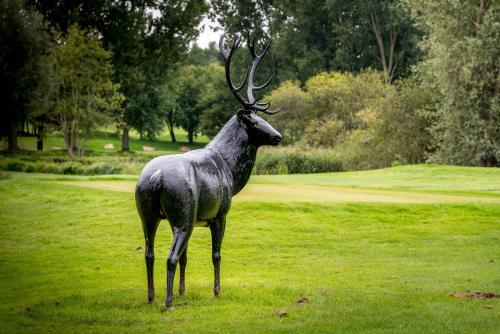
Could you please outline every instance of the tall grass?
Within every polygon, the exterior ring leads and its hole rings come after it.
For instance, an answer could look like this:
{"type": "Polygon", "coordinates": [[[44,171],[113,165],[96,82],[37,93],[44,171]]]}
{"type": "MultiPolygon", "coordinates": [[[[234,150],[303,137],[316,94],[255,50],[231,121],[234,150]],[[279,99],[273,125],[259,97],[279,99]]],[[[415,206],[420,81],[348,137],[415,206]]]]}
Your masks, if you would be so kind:
{"type": "Polygon", "coordinates": [[[263,175],[270,174],[302,174],[311,173],[336,172],[344,170],[341,159],[333,151],[324,149],[317,149],[303,150],[295,148],[285,147],[280,148],[267,148],[261,149],[258,154],[256,163],[254,167],[254,174],[259,174],[263,175]]]}

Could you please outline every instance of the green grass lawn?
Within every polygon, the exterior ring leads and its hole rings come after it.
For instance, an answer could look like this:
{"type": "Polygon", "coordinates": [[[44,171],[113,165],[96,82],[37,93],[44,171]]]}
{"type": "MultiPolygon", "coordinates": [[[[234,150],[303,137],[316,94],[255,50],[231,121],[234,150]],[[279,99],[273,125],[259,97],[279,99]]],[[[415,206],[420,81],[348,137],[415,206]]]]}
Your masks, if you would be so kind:
{"type": "Polygon", "coordinates": [[[408,166],[368,172],[288,176],[253,176],[250,185],[301,187],[309,202],[292,201],[288,196],[270,201],[258,201],[260,190],[234,201],[229,215],[222,255],[222,293],[219,299],[212,298],[212,274],[210,234],[207,228],[195,228],[189,248],[185,296],[174,298],[175,312],[168,312],[163,305],[165,294],[165,262],[172,234],[166,221],[159,226],[156,245],[156,304],[147,304],[143,240],[132,192],[76,186],[79,181],[106,182],[117,187],[124,182],[133,183],[134,176],[100,177],[76,177],[12,173],[0,179],[0,332],[113,333],[377,333],[497,333],[500,326],[500,298],[482,300],[451,297],[452,292],[479,291],[500,293],[500,203],[479,203],[486,197],[499,198],[500,178],[498,169],[427,166],[408,166]],[[351,198],[349,202],[315,201],[310,186],[350,190],[403,191],[407,193],[476,196],[478,202],[456,203],[441,201],[425,203],[370,203],[351,198]],[[304,305],[296,303],[304,296],[310,301],[304,305]],[[289,315],[281,318],[275,314],[281,309],[289,315]]]}

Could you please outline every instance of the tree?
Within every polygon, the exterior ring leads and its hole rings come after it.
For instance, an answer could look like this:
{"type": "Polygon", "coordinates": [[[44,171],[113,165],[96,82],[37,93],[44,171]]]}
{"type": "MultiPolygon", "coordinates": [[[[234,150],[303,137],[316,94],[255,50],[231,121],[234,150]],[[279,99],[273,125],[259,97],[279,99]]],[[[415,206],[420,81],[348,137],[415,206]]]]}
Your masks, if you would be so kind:
{"type": "Polygon", "coordinates": [[[375,38],[378,52],[377,58],[382,66],[386,83],[391,83],[396,76],[398,66],[403,68],[403,73],[407,70],[409,66],[417,60],[420,54],[417,48],[417,43],[421,34],[416,28],[413,21],[405,8],[400,4],[398,0],[388,0],[384,1],[365,1],[361,6],[364,16],[369,18],[369,26],[375,38]]]}
{"type": "Polygon", "coordinates": [[[200,102],[203,95],[204,86],[207,81],[208,75],[206,67],[190,65],[185,65],[179,69],[177,84],[177,95],[178,111],[175,115],[175,124],[184,129],[187,133],[189,143],[193,143],[199,129],[200,118],[204,110],[204,108],[200,102]]]}
{"type": "Polygon", "coordinates": [[[70,27],[75,24],[84,29],[96,29],[104,14],[106,14],[105,9],[113,1],[107,0],[67,0],[63,1],[45,0],[29,0],[25,2],[31,3],[44,17],[51,28],[65,35],[70,27]]]}
{"type": "Polygon", "coordinates": [[[225,30],[232,32],[249,32],[275,40],[274,52],[279,60],[279,81],[290,79],[297,79],[304,82],[312,76],[325,71],[341,71],[358,72],[369,67],[383,70],[386,74],[386,81],[390,82],[395,78],[409,74],[409,67],[418,60],[419,54],[416,43],[421,37],[421,33],[416,29],[410,16],[399,4],[399,0],[370,1],[350,0],[319,0],[305,1],[291,0],[255,1],[234,1],[230,3],[224,0],[213,0],[211,14],[225,30]]]}
{"type": "Polygon", "coordinates": [[[22,0],[0,0],[0,42],[2,46],[0,50],[0,83],[2,87],[0,95],[4,110],[1,114],[0,131],[0,136],[8,138],[8,146],[10,150],[18,149],[17,130],[19,124],[27,119],[30,112],[36,109],[36,94],[40,84],[44,79],[45,73],[43,65],[43,60],[47,52],[49,44],[42,17],[30,7],[24,6],[22,0]]]}
{"type": "Polygon", "coordinates": [[[206,49],[200,48],[196,43],[192,46],[185,60],[186,64],[202,66],[220,62],[220,57],[218,48],[215,42],[211,41],[206,49]]]}
{"type": "Polygon", "coordinates": [[[437,120],[432,129],[436,147],[432,159],[437,162],[466,165],[500,166],[500,109],[498,101],[498,94],[500,47],[500,4],[496,1],[479,0],[481,1],[451,1],[443,2],[407,1],[407,5],[411,8],[415,18],[422,28],[428,32],[428,38],[420,45],[427,54],[423,62],[418,67],[418,74],[423,83],[437,94],[438,103],[435,115],[437,120]]]}
{"type": "Polygon", "coordinates": [[[221,65],[213,63],[206,66],[204,71],[208,74],[202,90],[202,97],[199,102],[201,108],[204,110],[200,121],[200,131],[204,134],[213,138],[226,123],[237,111],[241,106],[234,97],[230,90],[228,89],[225,77],[225,70],[221,65]]]}
{"type": "Polygon", "coordinates": [[[308,123],[315,115],[311,107],[311,96],[301,88],[297,81],[284,81],[281,85],[271,92],[265,100],[272,101],[275,106],[281,108],[281,112],[271,116],[273,125],[283,135],[283,143],[290,144],[297,142],[301,137],[308,123]]]}
{"type": "Polygon", "coordinates": [[[387,87],[384,82],[383,73],[371,70],[367,70],[357,75],[337,72],[321,73],[309,79],[306,83],[306,90],[310,96],[312,107],[315,113],[315,117],[326,120],[329,119],[334,119],[341,122],[345,131],[350,131],[360,126],[360,120],[358,116],[358,112],[370,107],[376,99],[383,98],[387,87]]]}
{"type": "Polygon", "coordinates": [[[69,157],[75,153],[79,156],[83,156],[85,151],[85,143],[92,129],[111,120],[114,113],[119,112],[123,98],[119,91],[119,85],[112,83],[113,69],[111,61],[111,53],[102,48],[97,35],[80,29],[76,26],[70,26],[66,39],[61,37],[54,55],[54,78],[58,84],[55,94],[55,110],[59,126],[64,135],[65,144],[69,157]],[[83,136],[83,144],[79,141],[83,136]]]}
{"type": "Polygon", "coordinates": [[[180,60],[187,50],[188,45],[198,34],[197,27],[206,8],[204,1],[197,0],[155,1],[151,0],[139,3],[132,1],[111,2],[107,8],[107,14],[100,25],[106,47],[113,49],[113,60],[116,70],[116,80],[120,83],[122,91],[126,98],[124,106],[124,113],[121,119],[121,125],[123,129],[122,142],[122,150],[128,150],[128,132],[131,127],[136,129],[140,133],[152,138],[162,128],[164,113],[161,109],[161,88],[165,83],[165,78],[175,62],[180,60]],[[153,11],[157,15],[150,15],[153,11]]]}
{"type": "Polygon", "coordinates": [[[368,151],[369,149],[390,164],[398,155],[401,160],[414,164],[424,162],[432,145],[432,137],[429,129],[433,120],[432,113],[434,104],[432,91],[427,87],[420,84],[413,79],[404,79],[387,88],[384,98],[376,100],[372,107],[373,115],[362,115],[363,128],[371,134],[368,151]]]}

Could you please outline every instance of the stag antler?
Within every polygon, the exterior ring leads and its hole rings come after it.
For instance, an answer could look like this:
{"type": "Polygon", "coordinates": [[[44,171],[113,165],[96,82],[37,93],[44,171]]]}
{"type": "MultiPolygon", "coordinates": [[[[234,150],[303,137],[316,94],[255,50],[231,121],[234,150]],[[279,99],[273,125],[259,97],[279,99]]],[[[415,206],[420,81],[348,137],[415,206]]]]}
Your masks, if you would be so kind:
{"type": "MultiPolygon", "coordinates": [[[[241,41],[241,35],[237,36],[229,50],[224,48],[224,40],[226,33],[223,33],[219,42],[219,48],[225,64],[225,72],[227,84],[238,101],[242,104],[244,109],[247,110],[261,111],[267,114],[276,114],[280,109],[269,111],[269,109],[271,102],[261,103],[256,100],[253,94],[254,91],[260,90],[266,87],[274,77],[274,72],[271,76],[264,84],[256,86],[254,84],[254,77],[257,67],[270,48],[271,42],[266,45],[263,51],[260,55],[255,52],[255,37],[252,41],[248,37],[248,46],[253,60],[252,65],[247,72],[243,83],[239,86],[235,87],[231,80],[230,73],[230,64],[232,56],[235,50],[239,45],[241,41]],[[239,93],[247,83],[247,100],[239,93]]],[[[275,68],[275,62],[273,57],[273,73],[275,68]]]]}

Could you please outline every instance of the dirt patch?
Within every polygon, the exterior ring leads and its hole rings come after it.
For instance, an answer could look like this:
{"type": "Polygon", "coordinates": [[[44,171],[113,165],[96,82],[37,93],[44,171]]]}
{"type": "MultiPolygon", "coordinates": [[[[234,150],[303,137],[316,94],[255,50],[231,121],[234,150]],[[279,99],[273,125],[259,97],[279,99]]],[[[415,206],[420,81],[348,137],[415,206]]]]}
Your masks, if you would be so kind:
{"type": "Polygon", "coordinates": [[[485,299],[500,298],[500,295],[492,292],[484,292],[472,291],[474,292],[468,291],[464,291],[466,292],[454,292],[450,294],[452,296],[456,298],[460,298],[481,299],[485,299]]]}
{"type": "Polygon", "coordinates": [[[276,316],[281,317],[286,317],[288,316],[288,312],[286,310],[282,309],[280,311],[279,309],[276,313],[276,316]]]}
{"type": "Polygon", "coordinates": [[[297,301],[297,306],[300,306],[301,307],[306,305],[309,304],[309,299],[307,297],[303,297],[297,301]]]}

